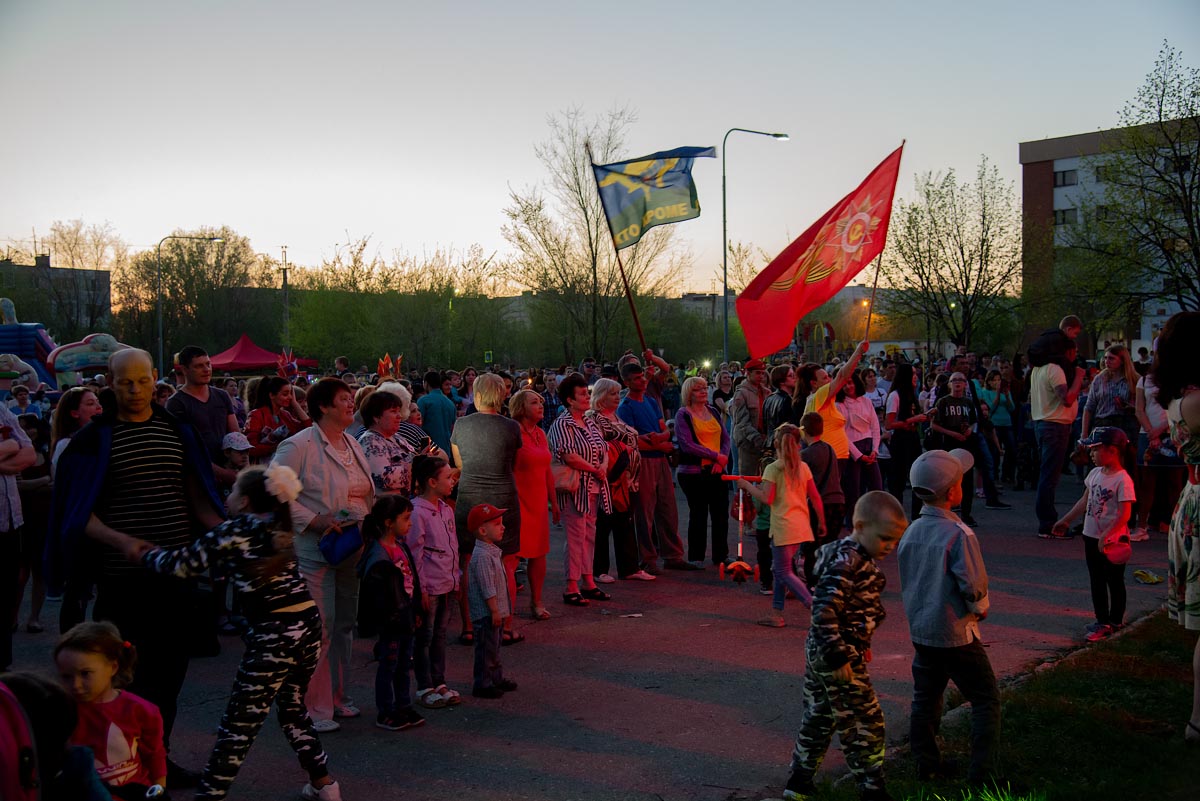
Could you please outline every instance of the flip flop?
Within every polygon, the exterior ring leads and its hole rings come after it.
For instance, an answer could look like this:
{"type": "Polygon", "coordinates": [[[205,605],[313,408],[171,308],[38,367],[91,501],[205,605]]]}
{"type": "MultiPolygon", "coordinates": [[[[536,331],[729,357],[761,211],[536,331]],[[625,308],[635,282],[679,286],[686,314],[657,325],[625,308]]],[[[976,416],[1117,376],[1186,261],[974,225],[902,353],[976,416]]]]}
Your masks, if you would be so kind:
{"type": "Polygon", "coordinates": [[[514,645],[524,641],[525,637],[523,634],[509,630],[502,631],[501,645],[504,646],[514,645]]]}
{"type": "Polygon", "coordinates": [[[612,596],[597,587],[582,590],[583,597],[594,600],[603,601],[611,600],[612,596]]]}
{"type": "Polygon", "coordinates": [[[543,607],[531,607],[530,614],[531,619],[537,621],[542,621],[549,620],[551,617],[550,613],[543,607]]]}
{"type": "Polygon", "coordinates": [[[1164,580],[1161,577],[1151,571],[1143,569],[1138,569],[1133,572],[1133,576],[1138,583],[1145,585],[1152,585],[1160,583],[1164,580]]]}

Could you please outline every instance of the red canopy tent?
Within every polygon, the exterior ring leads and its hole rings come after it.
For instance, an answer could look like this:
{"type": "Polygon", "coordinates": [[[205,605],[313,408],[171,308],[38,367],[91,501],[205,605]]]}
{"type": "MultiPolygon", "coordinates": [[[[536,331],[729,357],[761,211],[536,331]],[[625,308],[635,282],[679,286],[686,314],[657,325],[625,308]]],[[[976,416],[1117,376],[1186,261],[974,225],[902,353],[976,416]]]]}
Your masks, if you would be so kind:
{"type": "MultiPolygon", "coordinates": [[[[215,371],[240,371],[266,369],[275,370],[278,366],[280,355],[267,350],[256,344],[244,333],[235,344],[227,350],[211,357],[212,366],[215,371]]],[[[316,360],[295,358],[298,367],[318,367],[320,363],[316,360]]]]}

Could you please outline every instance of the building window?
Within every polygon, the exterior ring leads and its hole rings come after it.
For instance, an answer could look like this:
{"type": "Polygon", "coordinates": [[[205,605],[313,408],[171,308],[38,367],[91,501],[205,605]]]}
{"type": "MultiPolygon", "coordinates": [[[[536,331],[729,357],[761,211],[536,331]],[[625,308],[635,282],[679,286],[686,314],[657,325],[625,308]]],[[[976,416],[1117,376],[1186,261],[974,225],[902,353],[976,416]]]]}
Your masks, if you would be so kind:
{"type": "Polygon", "coordinates": [[[1095,218],[1099,221],[1108,221],[1113,219],[1113,213],[1111,207],[1104,205],[1098,205],[1095,210],[1095,218]]]}
{"type": "Polygon", "coordinates": [[[1078,220],[1078,210],[1075,208],[1070,208],[1066,209],[1054,210],[1054,225],[1060,225],[1075,224],[1078,220]]]}
{"type": "Polygon", "coordinates": [[[1190,156],[1185,154],[1172,158],[1169,163],[1171,168],[1177,173],[1188,173],[1191,169],[1191,160],[1190,156]]]}
{"type": "Polygon", "coordinates": [[[1098,183],[1104,183],[1110,181],[1111,170],[1110,165],[1101,164],[1096,166],[1094,172],[1094,180],[1098,183]]]}
{"type": "Polygon", "coordinates": [[[1072,170],[1056,171],[1054,174],[1054,186],[1058,187],[1073,186],[1078,184],[1078,170],[1070,169],[1072,170]]]}

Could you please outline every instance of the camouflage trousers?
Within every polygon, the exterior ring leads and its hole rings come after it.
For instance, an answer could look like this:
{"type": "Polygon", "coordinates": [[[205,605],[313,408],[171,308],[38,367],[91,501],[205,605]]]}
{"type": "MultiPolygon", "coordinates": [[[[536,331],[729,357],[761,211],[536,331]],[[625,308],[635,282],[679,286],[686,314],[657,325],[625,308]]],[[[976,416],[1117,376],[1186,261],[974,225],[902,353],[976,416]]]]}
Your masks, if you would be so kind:
{"type": "Polygon", "coordinates": [[[810,653],[805,671],[803,689],[805,707],[801,727],[793,748],[791,771],[810,777],[816,773],[837,731],[846,760],[861,790],[875,790],[884,788],[883,769],[885,750],[885,725],[884,718],[864,662],[859,659],[852,663],[853,674],[850,682],[840,683],[834,680],[830,672],[814,667],[814,660],[810,653]]]}

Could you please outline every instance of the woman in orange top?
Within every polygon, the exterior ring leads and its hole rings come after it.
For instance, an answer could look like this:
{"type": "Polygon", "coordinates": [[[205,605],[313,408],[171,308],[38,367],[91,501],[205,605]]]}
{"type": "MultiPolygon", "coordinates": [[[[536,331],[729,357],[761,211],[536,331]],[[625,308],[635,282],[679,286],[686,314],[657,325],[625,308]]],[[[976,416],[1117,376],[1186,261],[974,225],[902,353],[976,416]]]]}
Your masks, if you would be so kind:
{"type": "Polygon", "coordinates": [[[833,448],[843,474],[847,471],[850,454],[849,441],[845,432],[845,420],[836,406],[836,396],[853,374],[861,358],[869,348],[869,342],[863,341],[858,345],[850,358],[831,379],[826,370],[814,363],[808,363],[801,368],[792,405],[794,409],[802,408],[804,414],[814,412],[820,414],[824,423],[823,440],[833,448]]]}
{"type": "Polygon", "coordinates": [[[714,565],[725,562],[729,556],[727,500],[728,485],[720,479],[730,457],[730,443],[728,433],[721,424],[720,412],[708,403],[707,382],[698,375],[685,380],[680,394],[684,405],[677,411],[675,430],[679,451],[678,481],[689,505],[688,558],[694,562],[703,562],[707,544],[706,528],[709,520],[712,528],[712,561],[714,565]]]}

